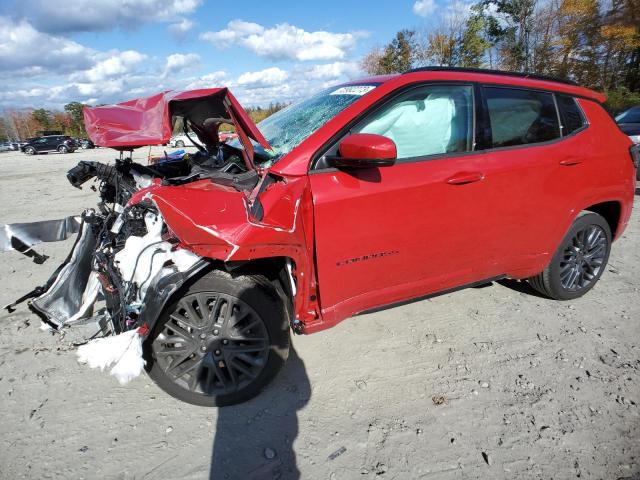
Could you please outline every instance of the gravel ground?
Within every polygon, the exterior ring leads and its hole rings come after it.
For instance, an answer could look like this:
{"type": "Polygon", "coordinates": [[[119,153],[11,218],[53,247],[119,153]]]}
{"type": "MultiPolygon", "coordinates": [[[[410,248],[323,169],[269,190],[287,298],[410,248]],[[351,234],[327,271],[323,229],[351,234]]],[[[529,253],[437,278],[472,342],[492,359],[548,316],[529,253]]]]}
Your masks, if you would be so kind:
{"type": "MultiPolygon", "coordinates": [[[[0,314],[0,404],[3,434],[0,439],[0,478],[228,479],[301,478],[317,479],[520,478],[565,478],[640,479],[640,224],[637,209],[624,236],[615,244],[607,271],[598,286],[584,298],[563,304],[537,296],[523,283],[507,281],[462,291],[347,320],[329,331],[292,339],[296,351],[275,383],[257,398],[243,405],[216,410],[190,406],[167,396],[144,375],[122,388],[113,377],[76,363],[73,344],[89,327],[61,335],[40,330],[40,321],[23,306],[11,315],[0,314]]],[[[115,155],[109,150],[97,150],[32,157],[14,153],[0,153],[0,223],[60,218],[94,205],[97,197],[91,190],[76,190],[68,184],[63,173],[81,159],[109,159],[115,155]]],[[[36,247],[52,257],[42,266],[14,252],[2,253],[0,303],[5,304],[44,281],[67,254],[73,240],[36,247]]],[[[635,206],[640,207],[640,189],[635,206]]]]}

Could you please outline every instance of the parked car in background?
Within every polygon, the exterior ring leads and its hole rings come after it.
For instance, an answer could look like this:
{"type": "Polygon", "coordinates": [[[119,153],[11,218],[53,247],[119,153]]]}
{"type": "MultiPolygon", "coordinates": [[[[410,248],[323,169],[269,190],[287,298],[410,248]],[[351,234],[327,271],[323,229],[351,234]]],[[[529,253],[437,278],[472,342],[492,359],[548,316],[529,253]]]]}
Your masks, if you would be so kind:
{"type": "Polygon", "coordinates": [[[51,135],[47,136],[37,137],[28,140],[24,145],[20,146],[20,150],[26,154],[31,155],[42,153],[56,152],[63,153],[72,153],[77,149],[77,145],[71,137],[62,135],[51,135]]]}
{"type": "Polygon", "coordinates": [[[640,104],[627,110],[615,117],[616,121],[624,133],[628,135],[634,143],[640,143],[640,104]]]}
{"type": "MultiPolygon", "coordinates": [[[[183,133],[176,135],[172,136],[169,141],[169,146],[173,147],[180,148],[187,146],[192,146],[193,144],[187,135],[183,133]]],[[[191,138],[197,139],[197,136],[194,134],[190,134],[191,138]]]]}
{"type": "MultiPolygon", "coordinates": [[[[631,140],[636,144],[640,144],[640,104],[627,110],[615,117],[616,121],[623,132],[628,135],[631,140]]],[[[638,171],[637,178],[640,182],[640,171],[638,171]]]]}
{"type": "Polygon", "coordinates": [[[10,142],[3,142],[1,143],[0,144],[0,152],[10,151],[13,150],[12,143],[10,142]]]}
{"type": "Polygon", "coordinates": [[[93,149],[95,148],[95,144],[89,139],[81,138],[79,138],[75,140],[80,149],[93,149]]]}

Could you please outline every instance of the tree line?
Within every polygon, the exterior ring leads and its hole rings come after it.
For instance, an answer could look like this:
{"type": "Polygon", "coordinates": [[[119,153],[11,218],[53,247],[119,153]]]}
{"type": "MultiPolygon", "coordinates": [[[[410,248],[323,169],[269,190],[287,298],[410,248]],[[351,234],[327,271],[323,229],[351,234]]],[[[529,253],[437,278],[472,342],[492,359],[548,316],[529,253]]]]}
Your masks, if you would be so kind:
{"type": "Polygon", "coordinates": [[[573,80],[580,84],[606,93],[609,98],[608,105],[614,113],[640,102],[640,0],[482,0],[471,6],[466,15],[449,16],[433,29],[406,29],[399,31],[387,45],[374,49],[364,56],[361,62],[362,69],[372,75],[397,73],[423,66],[434,66],[484,68],[540,74],[573,80]]]}
{"type": "Polygon", "coordinates": [[[84,104],[77,102],[71,102],[63,106],[63,111],[50,110],[42,108],[34,109],[10,110],[4,111],[0,116],[0,141],[13,140],[22,140],[38,136],[40,131],[61,131],[65,134],[75,137],[86,137],[82,111],[84,104]]]}

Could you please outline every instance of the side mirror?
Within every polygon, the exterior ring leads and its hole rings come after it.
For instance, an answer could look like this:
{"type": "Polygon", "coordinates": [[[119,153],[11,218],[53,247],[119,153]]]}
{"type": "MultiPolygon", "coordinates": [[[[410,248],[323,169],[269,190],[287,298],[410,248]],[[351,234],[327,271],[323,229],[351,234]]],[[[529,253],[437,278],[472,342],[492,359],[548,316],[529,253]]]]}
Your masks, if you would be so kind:
{"type": "Polygon", "coordinates": [[[357,133],[349,136],[342,140],[339,146],[339,156],[335,156],[327,157],[332,166],[347,168],[380,167],[383,166],[390,166],[394,164],[397,157],[397,151],[395,143],[390,139],[382,135],[363,133],[357,133]]]}

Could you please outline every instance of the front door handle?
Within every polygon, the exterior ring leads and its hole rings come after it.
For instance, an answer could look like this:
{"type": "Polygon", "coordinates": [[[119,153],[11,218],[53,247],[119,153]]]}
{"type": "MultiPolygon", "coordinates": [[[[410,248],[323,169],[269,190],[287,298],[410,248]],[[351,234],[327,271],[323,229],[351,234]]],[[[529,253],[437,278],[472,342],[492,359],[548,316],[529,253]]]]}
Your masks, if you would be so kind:
{"type": "Polygon", "coordinates": [[[562,160],[558,163],[562,166],[572,166],[577,165],[582,163],[582,161],[578,159],[564,159],[566,160],[562,160]]]}
{"type": "Polygon", "coordinates": [[[484,179],[484,174],[479,172],[459,172],[448,178],[446,182],[451,185],[462,185],[476,182],[480,181],[484,179]]]}

